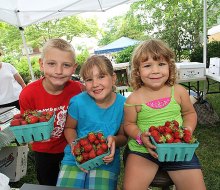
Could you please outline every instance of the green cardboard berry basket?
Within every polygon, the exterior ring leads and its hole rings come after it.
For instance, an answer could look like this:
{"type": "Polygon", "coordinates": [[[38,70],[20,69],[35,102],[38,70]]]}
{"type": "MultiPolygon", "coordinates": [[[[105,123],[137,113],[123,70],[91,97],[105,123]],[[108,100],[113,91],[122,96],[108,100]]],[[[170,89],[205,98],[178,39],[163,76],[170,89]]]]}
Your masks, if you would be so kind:
{"type": "Polygon", "coordinates": [[[33,124],[22,125],[18,126],[10,126],[10,129],[13,133],[18,143],[27,143],[35,141],[39,141],[46,140],[50,139],[51,135],[52,130],[53,132],[54,124],[55,114],[51,117],[49,121],[45,122],[41,122],[33,124]]]}
{"type": "Polygon", "coordinates": [[[109,149],[108,152],[103,154],[96,157],[81,164],[76,161],[76,165],[80,168],[82,168],[86,170],[91,170],[104,164],[105,164],[103,160],[104,157],[110,154],[110,153],[109,149]]]}
{"type": "MultiPolygon", "coordinates": [[[[76,165],[80,168],[82,168],[86,170],[91,170],[104,164],[105,164],[103,160],[104,157],[110,154],[110,151],[108,147],[108,151],[105,153],[96,157],[81,164],[80,163],[76,161],[76,165]]],[[[82,138],[77,138],[79,139],[77,139],[72,143],[76,143],[82,138]]],[[[86,137],[81,137],[83,138],[87,137],[85,136],[86,137]]],[[[100,132],[102,131],[97,131],[100,132]]],[[[96,133],[95,131],[94,133],[96,133]]]]}
{"type": "Polygon", "coordinates": [[[189,161],[191,160],[196,149],[199,145],[199,143],[197,140],[196,142],[192,144],[186,143],[163,143],[159,144],[155,142],[154,138],[151,136],[150,135],[151,142],[157,147],[155,151],[157,152],[158,156],[158,160],[162,162],[177,161],[189,161]]]}

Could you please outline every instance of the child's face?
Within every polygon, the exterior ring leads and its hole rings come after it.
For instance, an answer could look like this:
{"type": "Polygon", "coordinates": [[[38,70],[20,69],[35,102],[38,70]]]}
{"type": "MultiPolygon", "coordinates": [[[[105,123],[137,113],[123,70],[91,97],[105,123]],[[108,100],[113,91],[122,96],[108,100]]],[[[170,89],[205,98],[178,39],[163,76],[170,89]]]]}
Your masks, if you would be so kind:
{"type": "Polygon", "coordinates": [[[73,73],[74,73],[77,66],[74,62],[72,54],[69,52],[63,51],[56,48],[52,48],[48,50],[47,51],[44,58],[39,60],[40,66],[41,71],[44,73],[45,78],[44,82],[44,86],[51,88],[55,90],[62,90],[65,84],[70,78],[73,73]]]}
{"type": "Polygon", "coordinates": [[[112,76],[108,74],[106,75],[101,74],[99,68],[95,66],[92,69],[92,76],[87,77],[85,80],[85,84],[86,90],[90,96],[94,98],[97,104],[98,103],[102,103],[111,99],[112,93],[112,88],[115,83],[116,79],[115,73],[113,76],[112,76]]]}
{"type": "Polygon", "coordinates": [[[162,58],[159,60],[153,60],[153,59],[150,55],[149,58],[147,61],[143,62],[140,63],[139,72],[141,79],[144,84],[144,86],[154,89],[157,89],[163,86],[168,79],[169,77],[169,66],[167,62],[162,58]]]}

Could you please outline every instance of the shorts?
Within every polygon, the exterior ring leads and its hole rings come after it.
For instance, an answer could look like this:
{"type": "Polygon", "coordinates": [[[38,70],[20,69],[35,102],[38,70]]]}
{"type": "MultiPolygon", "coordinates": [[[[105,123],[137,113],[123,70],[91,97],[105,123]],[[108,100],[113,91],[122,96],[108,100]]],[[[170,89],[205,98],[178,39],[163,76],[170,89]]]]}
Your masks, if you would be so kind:
{"type": "Polygon", "coordinates": [[[189,161],[185,161],[169,162],[161,162],[157,159],[153,157],[148,153],[142,153],[134,151],[130,151],[129,149],[129,154],[135,154],[145,158],[153,162],[158,165],[160,170],[165,171],[172,171],[188,169],[201,169],[201,166],[198,157],[194,154],[192,158],[193,159],[189,161]]]}
{"type": "Polygon", "coordinates": [[[88,174],[82,171],[76,166],[62,165],[60,172],[58,177],[57,186],[62,187],[66,187],[84,189],[106,190],[116,190],[117,188],[117,183],[118,175],[112,172],[104,170],[98,169],[98,168],[94,170],[90,170],[88,174]]]}

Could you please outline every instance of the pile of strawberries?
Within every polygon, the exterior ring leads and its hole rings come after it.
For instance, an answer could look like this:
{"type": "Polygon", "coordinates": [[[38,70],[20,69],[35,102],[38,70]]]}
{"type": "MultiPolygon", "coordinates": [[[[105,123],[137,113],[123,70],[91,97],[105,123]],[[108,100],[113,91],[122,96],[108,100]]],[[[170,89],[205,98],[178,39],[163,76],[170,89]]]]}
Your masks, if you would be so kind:
{"type": "Polygon", "coordinates": [[[154,127],[156,126],[151,126],[149,129],[149,131],[154,139],[156,143],[191,143],[189,144],[195,143],[196,139],[195,138],[191,133],[190,131],[185,128],[179,126],[179,123],[175,120],[171,121],[167,121],[163,126],[154,127]]]}
{"type": "Polygon", "coordinates": [[[76,160],[79,164],[81,164],[89,160],[93,159],[98,156],[104,154],[108,152],[108,148],[107,141],[102,132],[96,132],[98,133],[92,132],[90,132],[86,137],[79,139],[75,142],[74,141],[73,154],[75,156],[76,160]]]}
{"type": "Polygon", "coordinates": [[[10,123],[11,126],[17,126],[31,124],[42,122],[46,122],[50,120],[50,119],[54,114],[54,112],[52,111],[47,111],[39,112],[35,110],[28,110],[21,114],[20,113],[13,116],[13,118],[10,123]]]}

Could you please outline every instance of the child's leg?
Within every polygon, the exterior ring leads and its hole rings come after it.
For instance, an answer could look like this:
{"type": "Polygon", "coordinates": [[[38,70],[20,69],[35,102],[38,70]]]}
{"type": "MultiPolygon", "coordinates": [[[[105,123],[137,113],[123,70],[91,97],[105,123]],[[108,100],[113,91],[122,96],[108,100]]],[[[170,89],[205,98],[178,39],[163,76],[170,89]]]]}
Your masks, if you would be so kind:
{"type": "Polygon", "coordinates": [[[85,186],[84,188],[87,189],[104,190],[115,190],[117,189],[117,185],[118,175],[112,172],[97,168],[98,169],[92,170],[91,169],[86,177],[85,186]]]}
{"type": "Polygon", "coordinates": [[[60,168],[60,162],[62,161],[63,157],[63,153],[52,154],[40,152],[34,152],[35,154],[35,165],[37,173],[37,179],[40,185],[44,185],[55,186],[57,182],[58,172],[59,174],[60,168]]]}
{"type": "Polygon", "coordinates": [[[189,189],[198,190],[206,190],[205,184],[203,179],[203,175],[201,169],[184,169],[186,170],[168,171],[168,173],[173,181],[176,187],[176,190],[185,190],[189,189]]]}
{"type": "Polygon", "coordinates": [[[151,161],[141,156],[134,154],[129,154],[127,159],[126,162],[125,168],[124,183],[124,190],[132,190],[136,189],[141,190],[146,190],[154,178],[158,169],[158,165],[151,161]]]}
{"type": "Polygon", "coordinates": [[[76,166],[74,166],[62,165],[61,170],[60,170],[56,186],[63,187],[67,187],[83,189],[85,188],[85,179],[87,174],[81,170],[76,166]]]}
{"type": "Polygon", "coordinates": [[[194,154],[192,160],[188,161],[172,162],[166,162],[162,163],[162,167],[163,169],[168,171],[168,173],[173,181],[177,189],[178,190],[186,190],[190,189],[197,190],[204,190],[206,189],[201,168],[198,157],[194,154]]]}

